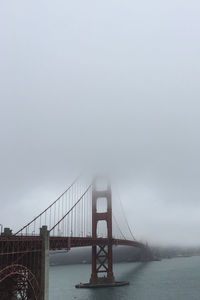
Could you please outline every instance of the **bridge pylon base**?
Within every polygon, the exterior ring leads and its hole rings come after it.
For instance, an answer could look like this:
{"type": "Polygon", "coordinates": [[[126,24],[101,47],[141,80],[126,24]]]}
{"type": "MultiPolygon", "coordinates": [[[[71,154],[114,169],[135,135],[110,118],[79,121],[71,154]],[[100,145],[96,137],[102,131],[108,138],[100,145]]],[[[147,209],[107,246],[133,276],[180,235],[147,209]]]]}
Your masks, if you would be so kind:
{"type": "Polygon", "coordinates": [[[101,280],[95,283],[81,283],[76,285],[75,287],[78,288],[101,288],[114,287],[118,287],[122,286],[129,285],[129,282],[127,281],[115,282],[117,281],[111,282],[105,280],[101,280]]]}

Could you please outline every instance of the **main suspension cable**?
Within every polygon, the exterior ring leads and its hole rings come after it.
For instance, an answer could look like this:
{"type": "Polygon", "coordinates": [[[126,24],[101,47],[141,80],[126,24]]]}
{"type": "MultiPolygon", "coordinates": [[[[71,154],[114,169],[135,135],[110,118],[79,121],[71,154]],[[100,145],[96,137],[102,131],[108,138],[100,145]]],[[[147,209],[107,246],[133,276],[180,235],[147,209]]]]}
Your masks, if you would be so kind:
{"type": "Polygon", "coordinates": [[[14,235],[16,235],[23,231],[23,230],[29,226],[35,221],[39,218],[50,209],[51,209],[51,207],[55,204],[63,197],[65,193],[67,193],[78,180],[80,177],[80,175],[79,175],[66,190],[51,204],[43,211],[33,219],[27,224],[15,233],[14,235]]]}

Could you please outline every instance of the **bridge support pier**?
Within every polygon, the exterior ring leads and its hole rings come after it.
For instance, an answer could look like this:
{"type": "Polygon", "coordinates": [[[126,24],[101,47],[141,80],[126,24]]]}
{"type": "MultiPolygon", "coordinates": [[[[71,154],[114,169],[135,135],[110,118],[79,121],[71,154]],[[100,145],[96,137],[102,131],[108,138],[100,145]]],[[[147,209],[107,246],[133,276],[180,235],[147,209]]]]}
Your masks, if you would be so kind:
{"type": "Polygon", "coordinates": [[[113,287],[117,286],[128,285],[128,282],[116,282],[114,277],[113,270],[113,263],[112,234],[112,198],[111,187],[109,183],[107,183],[107,189],[102,191],[97,190],[96,184],[95,180],[93,183],[92,196],[92,237],[95,241],[98,237],[97,232],[98,221],[105,221],[107,228],[107,244],[100,244],[92,246],[92,272],[91,276],[90,283],[86,284],[81,284],[75,286],[78,288],[86,288],[109,287],[113,287]],[[100,207],[103,199],[106,199],[107,206],[107,210],[104,212],[99,212],[98,209],[97,201],[99,201],[100,207]]]}
{"type": "Polygon", "coordinates": [[[98,237],[97,232],[97,226],[99,221],[106,221],[107,231],[108,245],[100,245],[92,247],[92,272],[90,282],[92,284],[110,283],[114,283],[115,281],[113,273],[113,263],[112,242],[111,244],[112,236],[112,205],[111,188],[109,184],[107,185],[107,189],[103,191],[98,191],[96,188],[96,184],[94,181],[93,185],[92,198],[92,238],[96,239],[98,237]],[[101,204],[101,200],[106,198],[107,206],[107,212],[98,212],[97,207],[98,209],[97,201],[99,201],[99,207],[101,204]]]}
{"type": "Polygon", "coordinates": [[[3,300],[25,299],[32,300],[49,300],[49,231],[47,230],[47,226],[43,226],[40,230],[40,237],[34,236],[20,236],[12,235],[12,230],[5,228],[3,233],[0,236],[0,253],[2,254],[0,257],[0,299],[3,300]]]}
{"type": "Polygon", "coordinates": [[[41,300],[48,300],[49,298],[49,231],[47,230],[47,226],[42,226],[42,227],[40,230],[40,235],[42,239],[42,244],[41,263],[41,284],[40,282],[41,288],[41,300]]]}

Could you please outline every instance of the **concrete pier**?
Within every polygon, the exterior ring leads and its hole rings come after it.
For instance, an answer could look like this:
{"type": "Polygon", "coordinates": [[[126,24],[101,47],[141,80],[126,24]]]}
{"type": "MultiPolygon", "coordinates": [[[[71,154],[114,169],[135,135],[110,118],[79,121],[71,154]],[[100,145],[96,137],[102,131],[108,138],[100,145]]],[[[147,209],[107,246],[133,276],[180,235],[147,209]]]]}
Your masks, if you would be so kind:
{"type": "Polygon", "coordinates": [[[104,283],[104,281],[100,282],[99,280],[99,282],[95,284],[91,283],[81,283],[76,285],[75,287],[78,288],[99,288],[114,287],[118,287],[122,286],[129,285],[129,282],[127,281],[115,282],[117,281],[113,282],[109,282],[111,283],[105,281],[104,283]]]}
{"type": "Polygon", "coordinates": [[[42,227],[40,230],[40,235],[42,238],[42,245],[41,264],[41,300],[49,300],[49,231],[47,230],[47,226],[42,226],[42,227]]]}

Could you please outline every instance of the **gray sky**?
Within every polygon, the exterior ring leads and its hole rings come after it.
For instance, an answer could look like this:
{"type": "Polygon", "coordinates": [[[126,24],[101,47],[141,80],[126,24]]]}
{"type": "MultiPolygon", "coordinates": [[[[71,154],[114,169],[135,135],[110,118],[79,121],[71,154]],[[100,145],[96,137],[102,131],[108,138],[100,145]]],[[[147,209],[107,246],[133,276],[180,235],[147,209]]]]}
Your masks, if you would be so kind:
{"type": "Polygon", "coordinates": [[[200,223],[200,143],[199,139],[200,113],[199,95],[200,61],[199,57],[200,49],[200,4],[198,0],[140,1],[51,1],[1,1],[0,6],[0,154],[1,205],[0,223],[13,227],[22,225],[54,199],[65,187],[76,173],[86,165],[99,170],[106,169],[112,172],[120,183],[119,189],[124,208],[137,238],[156,243],[199,245],[200,223]]]}

